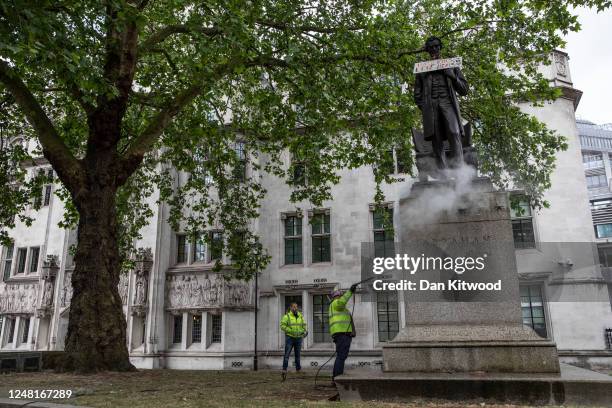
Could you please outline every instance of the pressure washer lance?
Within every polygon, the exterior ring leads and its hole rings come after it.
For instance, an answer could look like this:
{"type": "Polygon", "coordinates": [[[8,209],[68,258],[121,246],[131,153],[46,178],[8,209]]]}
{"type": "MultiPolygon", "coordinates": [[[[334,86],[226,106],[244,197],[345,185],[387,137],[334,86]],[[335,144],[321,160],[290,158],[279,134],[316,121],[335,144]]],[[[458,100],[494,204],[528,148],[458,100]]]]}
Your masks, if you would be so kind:
{"type": "MultiPolygon", "coordinates": [[[[336,354],[335,350],[330,356],[327,361],[326,361],[319,367],[315,376],[314,383],[314,389],[325,388],[331,388],[335,386],[331,385],[318,385],[317,382],[319,374],[323,367],[328,364],[331,360],[336,354]]],[[[355,326],[353,320],[353,316],[355,305],[355,298],[353,298],[353,304],[351,314],[350,316],[351,320],[351,325],[353,332],[352,334],[354,338],[356,334],[355,326]]],[[[378,276],[372,276],[372,277],[362,280],[350,286],[359,285],[367,282],[376,278],[382,278],[378,276]]]]}

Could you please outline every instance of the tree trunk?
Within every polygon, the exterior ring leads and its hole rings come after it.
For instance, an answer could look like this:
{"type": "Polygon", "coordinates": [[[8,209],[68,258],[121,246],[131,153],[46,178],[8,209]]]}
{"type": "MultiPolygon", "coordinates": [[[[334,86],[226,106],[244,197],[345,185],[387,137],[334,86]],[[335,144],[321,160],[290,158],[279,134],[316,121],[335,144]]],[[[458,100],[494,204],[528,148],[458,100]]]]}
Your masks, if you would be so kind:
{"type": "Polygon", "coordinates": [[[98,167],[96,172],[90,167],[88,173],[95,176],[88,177],[89,184],[75,201],[80,215],[78,227],[78,241],[75,259],[75,270],[72,276],[73,294],[70,307],[66,349],[69,364],[66,369],[74,369],[81,372],[110,371],[126,371],[136,369],[130,364],[126,340],[126,323],[121,299],[118,292],[120,269],[120,259],[117,241],[117,225],[115,199],[117,187],[111,184],[112,176],[94,161],[92,167],[98,167]]]}

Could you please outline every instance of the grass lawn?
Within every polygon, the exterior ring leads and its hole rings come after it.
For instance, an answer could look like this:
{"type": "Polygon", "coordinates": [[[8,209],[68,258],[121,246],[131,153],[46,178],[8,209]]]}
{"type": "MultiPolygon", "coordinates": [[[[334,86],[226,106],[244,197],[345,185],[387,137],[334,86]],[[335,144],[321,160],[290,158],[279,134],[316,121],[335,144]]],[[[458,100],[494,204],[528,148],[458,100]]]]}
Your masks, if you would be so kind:
{"type": "MultiPolygon", "coordinates": [[[[68,374],[56,374],[51,372],[33,373],[0,374],[0,398],[9,398],[8,390],[25,389],[39,390],[48,389],[70,389],[77,395],[68,400],[55,400],[56,403],[68,403],[93,407],[132,408],[174,408],[209,407],[300,407],[304,406],[359,407],[419,407],[423,406],[435,408],[439,407],[450,408],[469,407],[480,408],[485,404],[438,403],[434,402],[406,404],[397,404],[377,402],[352,403],[327,401],[336,393],[331,389],[319,390],[314,389],[314,371],[298,374],[290,370],[288,380],[281,384],[279,371],[189,371],[167,370],[145,370],[135,373],[105,373],[87,376],[68,374]]],[[[322,377],[322,384],[330,383],[330,377],[322,377]]],[[[512,407],[508,405],[487,405],[487,407],[512,407]]]]}

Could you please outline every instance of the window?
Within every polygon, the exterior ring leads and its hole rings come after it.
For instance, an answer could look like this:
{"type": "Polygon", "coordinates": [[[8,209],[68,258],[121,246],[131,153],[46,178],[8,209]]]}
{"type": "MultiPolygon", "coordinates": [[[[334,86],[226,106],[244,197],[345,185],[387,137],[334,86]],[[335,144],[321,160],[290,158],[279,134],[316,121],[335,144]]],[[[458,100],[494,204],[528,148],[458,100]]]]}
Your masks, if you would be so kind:
{"type": "Polygon", "coordinates": [[[612,246],[607,245],[605,246],[598,246],[599,261],[601,265],[601,266],[608,267],[612,267],[612,246]]]}
{"type": "Polygon", "coordinates": [[[7,318],[8,330],[8,336],[6,340],[7,343],[11,343],[13,342],[13,338],[14,336],[16,319],[12,318],[7,318]]]}
{"type": "Polygon", "coordinates": [[[304,186],[307,184],[306,175],[306,167],[303,162],[299,161],[300,162],[294,162],[293,165],[291,181],[294,185],[299,186],[304,186]]]}
{"type": "Polygon", "coordinates": [[[19,248],[17,252],[17,267],[16,274],[21,274],[25,272],[27,253],[27,248],[19,248]]]}
{"type": "Polygon", "coordinates": [[[141,344],[144,344],[146,340],[146,316],[142,318],[142,327],[141,340],[141,344]]]}
{"type": "Polygon", "coordinates": [[[608,223],[610,224],[601,224],[595,225],[595,231],[597,238],[608,238],[612,237],[612,223],[608,223]]]}
{"type": "Polygon", "coordinates": [[[178,344],[182,342],[182,330],[183,316],[181,315],[177,315],[179,316],[174,316],[173,327],[173,342],[174,344],[178,344]]]}
{"type": "Polygon", "coordinates": [[[220,343],[222,339],[222,315],[218,314],[219,315],[212,315],[211,318],[211,343],[220,343]]]}
{"type": "Polygon", "coordinates": [[[300,295],[286,295],[284,298],[284,304],[285,306],[283,314],[284,313],[289,310],[290,306],[292,303],[296,303],[298,305],[299,309],[302,309],[302,296],[300,295]]]}
{"type": "Polygon", "coordinates": [[[408,173],[410,172],[411,153],[410,150],[402,148],[395,148],[387,151],[381,161],[377,166],[379,171],[380,171],[384,174],[390,175],[408,173]]]}
{"type": "Polygon", "coordinates": [[[187,237],[184,235],[177,235],[177,263],[185,263],[187,262],[188,250],[188,245],[187,237]]]}
{"type": "Polygon", "coordinates": [[[395,167],[393,150],[390,150],[386,151],[384,156],[381,161],[378,165],[378,169],[383,173],[381,174],[391,175],[395,174],[395,167]]]}
{"type": "Polygon", "coordinates": [[[209,169],[207,168],[210,155],[208,151],[201,147],[197,147],[193,154],[193,157],[195,165],[195,172],[203,176],[205,185],[209,186],[214,184],[214,180],[212,175],[209,169]]]}
{"type": "Polygon", "coordinates": [[[374,242],[374,257],[392,257],[395,255],[393,222],[393,208],[378,208],[372,212],[373,218],[374,242]]]}
{"type": "Polygon", "coordinates": [[[331,341],[331,336],[329,332],[329,311],[330,299],[325,295],[313,295],[313,325],[314,343],[323,343],[331,341]]]}
{"type": "Polygon", "coordinates": [[[26,344],[27,344],[28,340],[29,331],[30,325],[30,320],[29,318],[25,318],[24,320],[24,324],[23,329],[21,343],[26,344]]]}
{"type": "Polygon", "coordinates": [[[535,238],[533,224],[533,220],[531,208],[526,198],[519,198],[519,209],[511,208],[511,219],[515,248],[518,249],[535,248],[535,238]]]}
{"type": "Polygon", "coordinates": [[[197,314],[199,315],[193,315],[192,318],[192,328],[191,333],[192,343],[201,343],[202,325],[202,315],[197,314]]]}
{"type": "Polygon", "coordinates": [[[28,273],[33,273],[38,271],[38,264],[40,251],[40,247],[34,247],[30,248],[30,257],[29,268],[28,273]]]}
{"type": "Polygon", "coordinates": [[[378,337],[380,342],[385,342],[393,339],[399,330],[398,301],[396,292],[376,292],[377,300],[378,332],[378,337]]]}
{"type": "Polygon", "coordinates": [[[202,233],[197,233],[194,238],[193,251],[193,257],[192,261],[195,262],[200,262],[198,261],[206,262],[206,245],[204,237],[202,233]]]}
{"type": "Polygon", "coordinates": [[[596,188],[603,187],[607,186],[607,182],[605,174],[599,174],[601,175],[596,175],[586,176],[587,186],[589,188],[596,188]]]}
{"type": "MultiPolygon", "coordinates": [[[[50,203],[52,188],[53,185],[51,183],[44,185],[43,200],[43,205],[47,207],[50,203]]],[[[48,178],[50,182],[53,178],[53,171],[54,170],[50,169],[47,172],[47,178],[48,178]]]]}
{"type": "Polygon", "coordinates": [[[603,159],[601,153],[583,153],[582,155],[584,167],[587,169],[601,168],[604,167],[603,159]]]}
{"type": "Polygon", "coordinates": [[[237,161],[236,166],[234,169],[234,176],[237,181],[243,182],[246,180],[246,176],[247,160],[245,144],[244,142],[236,142],[234,145],[234,151],[237,157],[238,163],[237,161]]]}
{"type": "Polygon", "coordinates": [[[284,264],[302,264],[302,217],[299,215],[286,216],[284,223],[284,264]]]}
{"type": "Polygon", "coordinates": [[[539,335],[544,338],[546,338],[547,334],[542,296],[541,287],[540,285],[521,285],[520,288],[521,304],[523,324],[530,327],[539,335]]]}
{"type": "Polygon", "coordinates": [[[312,233],[312,263],[326,262],[330,262],[331,258],[330,237],[331,239],[330,228],[330,215],[327,213],[315,213],[312,217],[311,221],[312,233]]]}
{"type": "Polygon", "coordinates": [[[396,153],[397,173],[402,174],[410,172],[410,168],[409,164],[411,161],[411,154],[410,150],[402,148],[396,149],[396,153]]]}
{"type": "Polygon", "coordinates": [[[211,245],[210,252],[211,261],[221,260],[223,255],[223,233],[220,231],[212,231],[210,238],[211,245]]]}
{"type": "Polygon", "coordinates": [[[3,274],[3,280],[7,281],[10,276],[12,267],[12,261],[14,250],[14,246],[15,245],[11,244],[5,248],[4,252],[4,256],[2,260],[3,274]]]}

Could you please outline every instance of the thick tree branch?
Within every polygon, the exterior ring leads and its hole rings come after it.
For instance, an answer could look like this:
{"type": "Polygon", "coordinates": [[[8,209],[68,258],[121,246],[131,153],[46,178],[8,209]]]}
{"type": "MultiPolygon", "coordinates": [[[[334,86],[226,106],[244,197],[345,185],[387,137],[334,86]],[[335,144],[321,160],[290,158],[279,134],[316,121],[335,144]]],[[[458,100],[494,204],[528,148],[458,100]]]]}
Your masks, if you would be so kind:
{"type": "Polygon", "coordinates": [[[109,3],[106,8],[106,22],[105,62],[103,69],[103,79],[117,90],[117,94],[112,94],[108,92],[100,92],[97,98],[98,103],[96,109],[88,115],[88,123],[90,136],[87,142],[87,157],[95,155],[102,150],[114,149],[119,141],[121,134],[122,121],[125,114],[132,87],[137,61],[138,28],[136,22],[136,16],[129,13],[123,14],[109,3]]]}
{"type": "Polygon", "coordinates": [[[161,43],[174,34],[190,34],[197,33],[212,37],[216,36],[222,33],[220,29],[213,27],[197,27],[184,24],[178,24],[174,25],[170,25],[160,29],[154,33],[139,45],[139,53],[145,53],[154,49],[157,44],[161,43]]]}
{"type": "MultiPolygon", "coordinates": [[[[125,109],[125,104],[131,90],[137,59],[138,28],[134,16],[126,16],[120,17],[117,11],[108,6],[107,13],[106,56],[104,68],[104,77],[111,84],[115,85],[119,92],[119,96],[108,101],[103,97],[104,102],[117,103],[120,111],[125,109]]],[[[101,103],[100,108],[105,109],[101,103]]]]}
{"type": "Polygon", "coordinates": [[[36,131],[45,156],[49,161],[58,174],[61,180],[66,184],[70,191],[74,193],[82,187],[82,169],[80,163],[63,142],[54,126],[36,99],[16,72],[10,66],[7,62],[0,60],[0,80],[15,99],[15,100],[26,116],[27,120],[36,131]]]}

